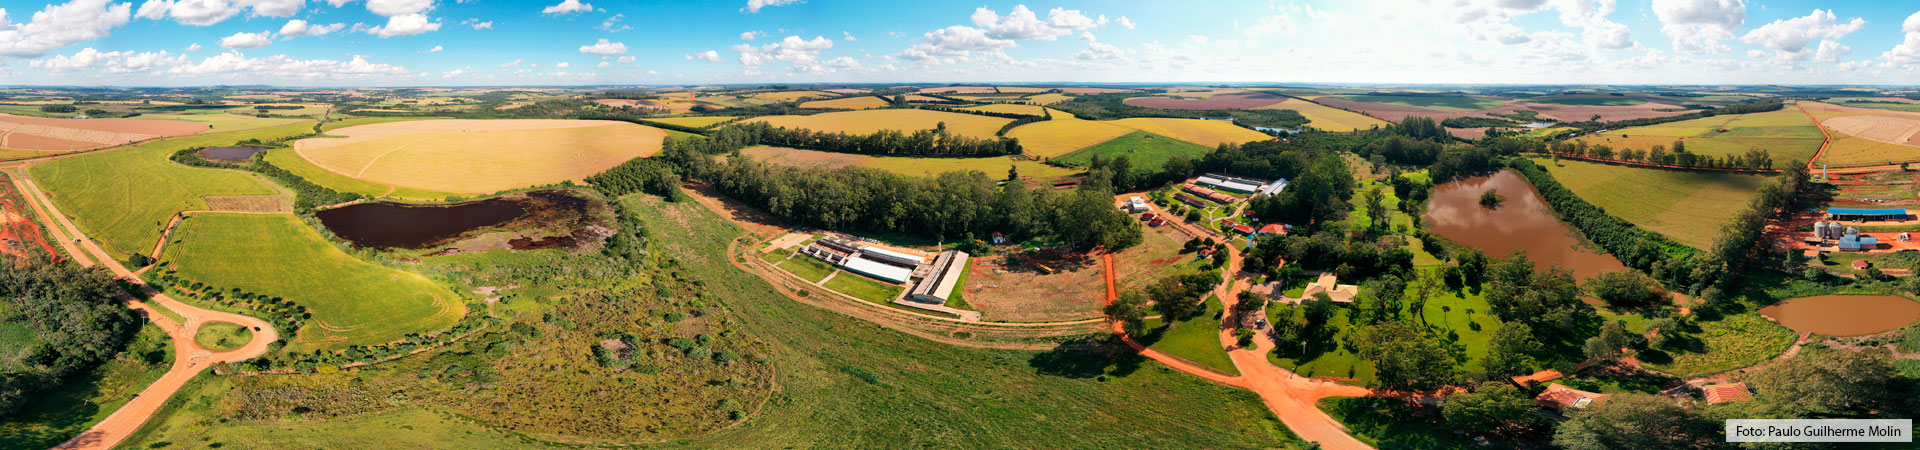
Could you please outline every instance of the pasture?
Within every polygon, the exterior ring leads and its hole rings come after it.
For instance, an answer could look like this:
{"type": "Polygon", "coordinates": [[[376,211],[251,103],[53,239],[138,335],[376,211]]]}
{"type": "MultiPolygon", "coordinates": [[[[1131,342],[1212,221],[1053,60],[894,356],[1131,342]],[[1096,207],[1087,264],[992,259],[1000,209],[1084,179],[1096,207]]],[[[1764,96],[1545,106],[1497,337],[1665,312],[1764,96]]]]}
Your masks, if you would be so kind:
{"type": "Polygon", "coordinates": [[[487,193],[582,179],[634,158],[658,152],[667,133],[655,128],[615,121],[550,120],[426,120],[383,123],[342,128],[329,133],[345,137],[315,137],[295,142],[296,154],[320,167],[351,178],[400,188],[461,193],[487,193]]]}
{"type": "Polygon", "coordinates": [[[1044,158],[1058,157],[1134,132],[1133,129],[1107,122],[1065,118],[1059,113],[1055,113],[1053,120],[1030,123],[1014,128],[1007,133],[1008,137],[1017,138],[1028,155],[1044,158]]]}
{"type": "Polygon", "coordinates": [[[137,117],[144,120],[160,120],[195,123],[200,124],[211,132],[252,129],[275,126],[298,122],[309,122],[311,120],[291,118],[263,118],[252,115],[231,114],[222,112],[202,113],[182,112],[184,113],[154,114],[147,114],[137,117]]]}
{"type": "Polygon", "coordinates": [[[1056,160],[1072,164],[1087,165],[1093,158],[1098,157],[1110,160],[1123,155],[1128,157],[1133,167],[1137,170],[1159,171],[1172,157],[1181,156],[1193,160],[1201,158],[1214,149],[1204,146],[1150,133],[1138,131],[1056,158],[1056,160]]]}
{"type": "Polygon", "coordinates": [[[992,140],[1000,129],[1013,119],[916,109],[902,110],[865,110],[827,113],[802,116],[789,115],[757,117],[745,120],[765,122],[775,126],[807,129],[826,132],[841,132],[858,135],[869,134],[888,129],[910,133],[918,130],[933,129],[943,122],[951,133],[992,140]]]}
{"type": "Polygon", "coordinates": [[[304,350],[336,348],[352,345],[376,345],[403,339],[409,334],[439,331],[453,325],[465,312],[458,296],[423,276],[361,261],[339,249],[295,216],[276,214],[199,213],[182,222],[162,258],[185,279],[272,296],[284,297],[308,308],[313,315],[293,348],[304,350]]]}
{"type": "Polygon", "coordinates": [[[930,176],[952,171],[980,171],[992,177],[1002,177],[1010,167],[1016,168],[1021,175],[1043,180],[1071,176],[1079,171],[1051,166],[1030,160],[1017,160],[1006,157],[954,158],[930,158],[887,156],[874,156],[761,146],[741,150],[742,154],[764,162],[796,166],[817,165],[831,167],[856,166],[877,169],[908,176],[930,176]]]}
{"type": "Polygon", "coordinates": [[[194,147],[225,145],[248,139],[270,140],[300,135],[311,131],[310,123],[296,123],[280,126],[246,131],[199,135],[150,141],[112,151],[92,153],[53,161],[28,168],[30,175],[52,199],[89,236],[120,257],[136,252],[144,253],[152,249],[171,216],[180,211],[211,209],[205,198],[211,196],[275,195],[279,192],[250,173],[232,170],[194,168],[173,164],[168,158],[176,151],[194,147]]]}
{"type": "Polygon", "coordinates": [[[865,109],[884,108],[890,106],[889,102],[878,97],[872,96],[858,96],[825,100],[819,100],[809,101],[801,104],[801,108],[838,109],[861,110],[865,109]]]}
{"type": "Polygon", "coordinates": [[[1750,114],[1723,115],[1640,127],[1633,127],[1584,136],[1577,139],[1590,145],[1608,145],[1617,149],[1648,150],[1657,145],[1670,147],[1675,141],[1684,141],[1689,152],[1714,156],[1743,154],[1753,149],[1765,150],[1772,158],[1778,168],[1795,161],[1807,161],[1817,152],[1823,139],[1820,132],[1797,107],[1789,106],[1778,111],[1750,114]]]}
{"type": "Polygon", "coordinates": [[[647,121],[663,123],[671,125],[675,125],[693,127],[706,127],[731,120],[735,118],[734,116],[688,116],[685,117],[648,118],[647,121]]]}
{"type": "Polygon", "coordinates": [[[1348,132],[1368,129],[1389,124],[1388,122],[1372,117],[1295,98],[1288,98],[1283,102],[1259,108],[1260,109],[1281,109],[1294,110],[1309,120],[1308,126],[1325,131],[1334,132],[1348,132]]]}
{"type": "Polygon", "coordinates": [[[1772,182],[1770,175],[1694,172],[1631,167],[1574,160],[1561,160],[1557,163],[1545,158],[1534,158],[1534,162],[1545,168],[1564,185],[1582,198],[1638,226],[1657,232],[1685,245],[1703,249],[1709,249],[1725,223],[1746,207],[1760,187],[1772,182]]]}
{"type": "Polygon", "coordinates": [[[1240,144],[1248,142],[1274,139],[1266,134],[1239,126],[1227,121],[1192,119],[1160,118],[1127,118],[1109,122],[1116,125],[1182,140],[1209,147],[1215,147],[1224,143],[1240,144]]]}
{"type": "Polygon", "coordinates": [[[1209,295],[1205,302],[1202,312],[1190,318],[1171,322],[1161,318],[1146,319],[1143,326],[1144,332],[1140,340],[1154,349],[1230,375],[1239,375],[1238,371],[1229,357],[1220,340],[1221,320],[1225,308],[1216,297],[1209,295]]]}

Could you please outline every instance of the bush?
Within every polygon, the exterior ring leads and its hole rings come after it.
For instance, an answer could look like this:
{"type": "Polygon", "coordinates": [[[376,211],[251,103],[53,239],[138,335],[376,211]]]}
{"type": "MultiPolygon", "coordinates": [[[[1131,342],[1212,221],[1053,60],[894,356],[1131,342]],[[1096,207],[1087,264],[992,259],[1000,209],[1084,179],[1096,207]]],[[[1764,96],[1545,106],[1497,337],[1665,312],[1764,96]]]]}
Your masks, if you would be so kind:
{"type": "Polygon", "coordinates": [[[40,105],[39,110],[43,112],[54,113],[71,113],[79,111],[77,107],[73,105],[58,104],[40,105]]]}

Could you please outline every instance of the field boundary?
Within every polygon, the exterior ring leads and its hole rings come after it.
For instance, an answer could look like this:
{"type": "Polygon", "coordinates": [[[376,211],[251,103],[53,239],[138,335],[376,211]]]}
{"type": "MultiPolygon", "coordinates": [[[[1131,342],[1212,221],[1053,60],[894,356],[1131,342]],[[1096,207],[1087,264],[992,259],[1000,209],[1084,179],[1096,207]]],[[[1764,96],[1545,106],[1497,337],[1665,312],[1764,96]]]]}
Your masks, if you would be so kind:
{"type": "Polygon", "coordinates": [[[1554,157],[1614,165],[1684,171],[1767,174],[1774,174],[1781,173],[1782,169],[1750,169],[1728,168],[1691,167],[1626,161],[1610,159],[1601,159],[1582,156],[1577,156],[1544,152],[1535,153],[1531,152],[1528,153],[1539,154],[1554,157]]]}

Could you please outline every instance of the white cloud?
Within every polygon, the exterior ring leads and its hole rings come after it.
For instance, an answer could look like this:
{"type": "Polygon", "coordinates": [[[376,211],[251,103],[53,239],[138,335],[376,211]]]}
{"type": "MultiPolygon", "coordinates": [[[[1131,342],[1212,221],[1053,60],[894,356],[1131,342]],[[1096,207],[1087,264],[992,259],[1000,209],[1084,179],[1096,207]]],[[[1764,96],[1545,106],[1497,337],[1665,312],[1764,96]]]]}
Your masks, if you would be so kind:
{"type": "Polygon", "coordinates": [[[555,67],[560,68],[569,68],[570,66],[570,62],[560,62],[555,65],[555,67]]]}
{"type": "Polygon", "coordinates": [[[1671,38],[1673,47],[1676,52],[1692,54],[1711,53],[1726,53],[1730,48],[1720,42],[1734,37],[1732,31],[1744,23],[1746,8],[1744,0],[1652,0],[1652,8],[1662,24],[1662,33],[1671,38]]]}
{"type": "Polygon", "coordinates": [[[1920,63],[1920,12],[1916,12],[1904,20],[1902,29],[1905,34],[1902,42],[1881,55],[1881,59],[1888,63],[1895,64],[1905,64],[1920,63]]]}
{"type": "Polygon", "coordinates": [[[339,80],[408,76],[415,73],[402,67],[388,64],[371,63],[362,56],[354,56],[350,61],[324,60],[300,60],[281,55],[262,58],[248,58],[238,53],[229,52],[207,58],[197,63],[174,66],[166,72],[173,74],[190,75],[224,74],[233,75],[248,75],[270,79],[339,80]]]}
{"type": "Polygon", "coordinates": [[[712,62],[719,62],[721,59],[717,51],[713,50],[686,55],[684,59],[691,60],[702,60],[712,62]]]}
{"type": "Polygon", "coordinates": [[[130,21],[131,5],[126,3],[108,5],[108,0],[73,0],[64,4],[47,6],[32,15],[29,22],[18,24],[11,23],[4,8],[0,8],[0,56],[35,57],[51,50],[83,41],[107,37],[112,29],[123,25],[130,21]]]}
{"type": "Polygon", "coordinates": [[[807,71],[818,71],[817,59],[820,53],[835,46],[833,40],[818,36],[810,40],[794,36],[789,36],[779,41],[758,47],[748,44],[739,44],[732,48],[741,54],[739,60],[741,64],[750,68],[759,66],[770,61],[791,62],[796,70],[807,71]]]}
{"type": "Polygon", "coordinates": [[[623,63],[633,63],[637,61],[637,58],[633,56],[622,56],[618,58],[617,57],[616,62],[623,63]]]}
{"type": "Polygon", "coordinates": [[[223,48],[234,49],[247,49],[264,47],[270,45],[272,40],[273,34],[267,31],[263,31],[258,33],[253,33],[241,32],[221,39],[220,44],[223,48]]]}
{"type": "Polygon", "coordinates": [[[1905,33],[1911,33],[1920,32],[1920,12],[1916,12],[1908,17],[1903,22],[1902,31],[1905,33]]]}
{"type": "Polygon", "coordinates": [[[389,17],[386,25],[368,28],[365,32],[384,38],[399,36],[415,35],[438,30],[442,24],[431,19],[423,14],[416,13],[389,17]]]}
{"type": "Polygon", "coordinates": [[[1136,29],[1135,23],[1125,16],[1121,16],[1118,20],[1117,23],[1123,27],[1129,29],[1129,30],[1136,29]]]}
{"type": "Polygon", "coordinates": [[[754,40],[764,36],[766,34],[762,31],[748,31],[740,33],[739,37],[742,40],[754,40]]]}
{"type": "Polygon", "coordinates": [[[1822,40],[1815,53],[1814,62],[1829,63],[1837,62],[1851,54],[1851,47],[1843,45],[1833,40],[1822,40]]]}
{"type": "Polygon", "coordinates": [[[515,59],[515,60],[505,63],[499,65],[499,67],[506,68],[516,67],[521,65],[524,63],[524,59],[515,59]]]}
{"type": "Polygon", "coordinates": [[[602,61],[595,65],[596,68],[606,68],[611,66],[612,62],[602,61]]]}
{"type": "Polygon", "coordinates": [[[137,72],[164,67],[185,64],[187,60],[185,55],[173,55],[166,51],[154,52],[137,52],[131,51],[109,52],[101,52],[89,47],[70,55],[56,55],[50,58],[29,61],[30,68],[58,71],[93,70],[115,73],[137,72]]]}
{"type": "Polygon", "coordinates": [[[318,36],[328,34],[342,29],[347,25],[343,23],[338,23],[327,25],[323,25],[309,24],[306,20],[294,19],[287,22],[280,30],[278,34],[287,38],[299,36],[318,36]]]}
{"type": "MultiPolygon", "coordinates": [[[[1830,11],[1815,10],[1807,16],[1775,21],[1751,30],[1739,39],[1743,42],[1757,44],[1776,52],[1782,61],[1795,61],[1805,58],[1809,52],[1808,47],[1818,42],[1832,42],[1860,29],[1866,24],[1862,18],[1854,18],[1843,24],[1837,22],[1837,17],[1830,11]]],[[[1821,45],[1830,56],[1841,47],[1837,42],[1831,45],[1821,45]]]]}
{"type": "Polygon", "coordinates": [[[578,50],[583,53],[589,53],[601,55],[617,55],[626,53],[629,49],[623,43],[617,42],[611,42],[607,39],[603,38],[590,45],[582,45],[578,50]]]}
{"type": "Polygon", "coordinates": [[[426,53],[437,53],[443,51],[445,47],[437,45],[426,51],[426,53]]]}
{"type": "Polygon", "coordinates": [[[618,13],[606,19],[596,29],[612,33],[616,33],[622,31],[629,30],[633,27],[623,24],[618,23],[624,19],[624,14],[618,13]]]}
{"type": "Polygon", "coordinates": [[[858,39],[848,31],[843,31],[843,39],[848,42],[859,42],[859,39],[858,39]]]}
{"type": "Polygon", "coordinates": [[[1086,50],[1081,51],[1072,55],[1075,59],[1095,61],[1096,60],[1116,60],[1124,58],[1126,54],[1125,50],[1109,44],[1097,42],[1091,42],[1086,50]]]}
{"type": "Polygon", "coordinates": [[[842,56],[825,62],[826,66],[838,69],[856,69],[861,67],[861,63],[853,58],[848,56],[842,56]]]}
{"type": "Polygon", "coordinates": [[[184,50],[187,52],[198,52],[204,48],[198,43],[193,43],[184,50]]]}
{"type": "Polygon", "coordinates": [[[481,21],[476,18],[468,18],[459,24],[469,26],[474,30],[492,29],[493,21],[481,21]]]}
{"type": "Polygon", "coordinates": [[[805,3],[801,0],[749,0],[746,7],[742,9],[743,12],[750,13],[758,13],[762,8],[772,6],[780,6],[801,3],[805,3]]]}
{"type": "Polygon", "coordinates": [[[452,78],[466,74],[465,68],[458,68],[451,71],[443,72],[441,76],[443,78],[452,78]]]}
{"type": "Polygon", "coordinates": [[[1054,40],[1073,31],[1089,29],[1096,26],[1095,22],[1077,10],[1068,10],[1056,8],[1049,11],[1047,19],[1043,21],[1032,11],[1024,5],[1017,5],[1004,18],[988,8],[978,8],[971,18],[974,25],[986,29],[988,35],[996,39],[1019,40],[1054,40]]]}
{"type": "Polygon", "coordinates": [[[542,14],[564,14],[589,12],[593,10],[592,5],[578,0],[565,0],[560,3],[547,7],[542,10],[542,14]]]}
{"type": "Polygon", "coordinates": [[[434,6],[434,0],[367,0],[366,7],[369,11],[382,16],[390,17],[419,14],[431,10],[434,6]]]}

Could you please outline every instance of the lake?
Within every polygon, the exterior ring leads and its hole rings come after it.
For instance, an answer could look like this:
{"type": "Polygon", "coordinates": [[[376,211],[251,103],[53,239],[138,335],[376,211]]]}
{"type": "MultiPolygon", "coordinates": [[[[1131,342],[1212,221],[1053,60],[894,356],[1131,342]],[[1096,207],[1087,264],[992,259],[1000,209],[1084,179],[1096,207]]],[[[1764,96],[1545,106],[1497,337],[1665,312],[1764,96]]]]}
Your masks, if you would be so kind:
{"type": "Polygon", "coordinates": [[[1627,270],[1615,257],[1582,246],[1571,228],[1559,220],[1551,209],[1524,178],[1507,170],[1493,175],[1461,179],[1436,186],[1424,217],[1433,232],[1460,244],[1481,250],[1493,257],[1503,257],[1523,248],[1539,269],[1554,265],[1571,270],[1577,279],[1584,280],[1606,272],[1627,270]],[[1493,189],[1506,200],[1495,207],[1482,206],[1479,199],[1487,189],[1493,189]]]}

